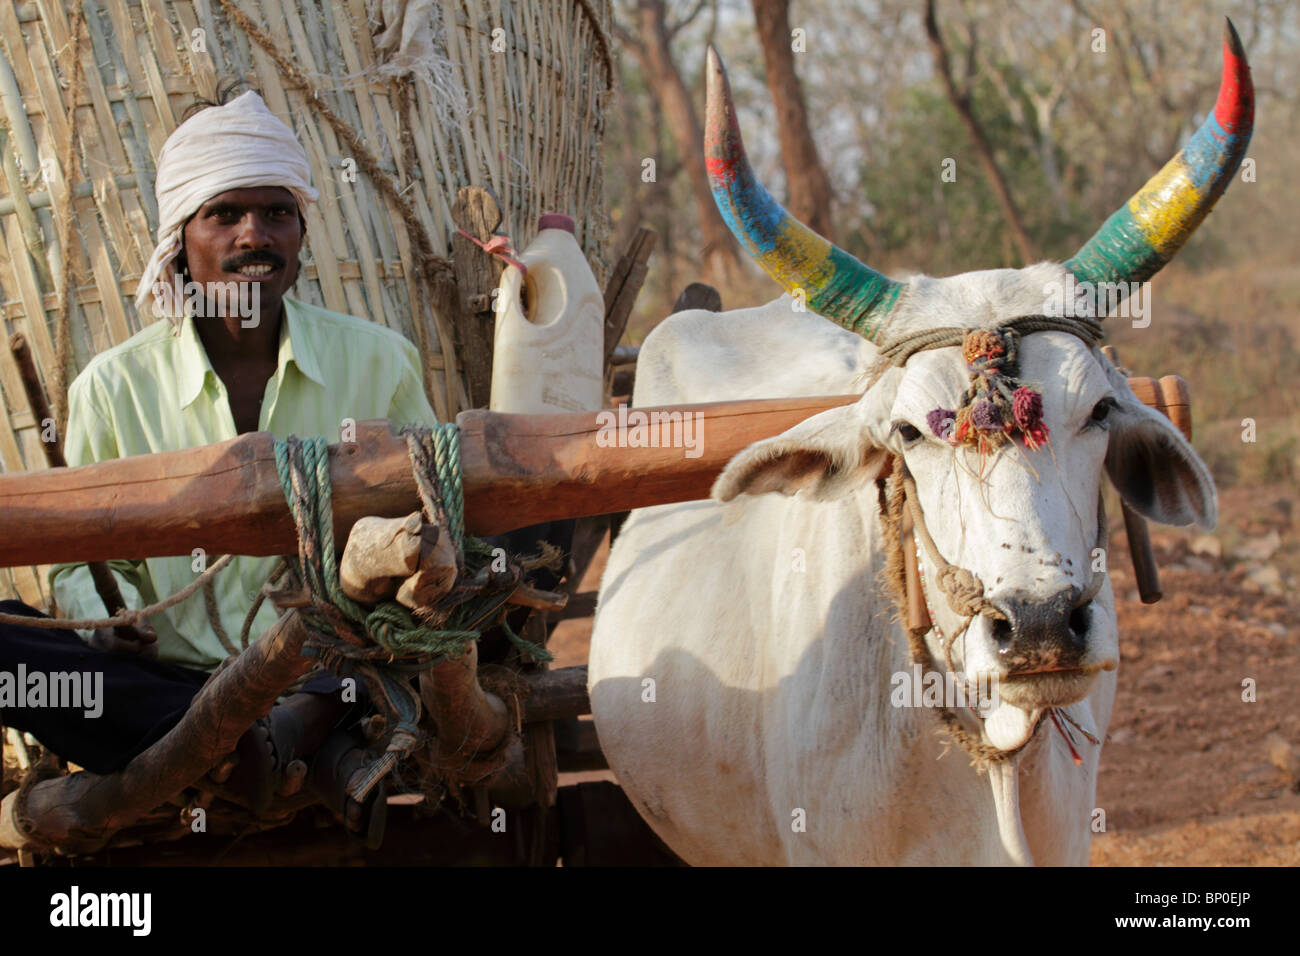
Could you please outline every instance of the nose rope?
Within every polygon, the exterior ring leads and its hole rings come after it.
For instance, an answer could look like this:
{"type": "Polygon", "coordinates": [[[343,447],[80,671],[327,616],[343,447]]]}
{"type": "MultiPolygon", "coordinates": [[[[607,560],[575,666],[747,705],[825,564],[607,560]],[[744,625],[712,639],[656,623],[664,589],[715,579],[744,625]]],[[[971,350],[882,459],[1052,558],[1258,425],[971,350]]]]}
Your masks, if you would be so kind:
{"type": "MultiPolygon", "coordinates": [[[[903,465],[902,476],[906,505],[913,519],[913,532],[926,551],[936,569],[935,582],[955,614],[966,619],[966,627],[976,615],[982,614],[997,620],[1007,620],[1007,615],[984,596],[984,586],[980,578],[968,569],[953,565],[944,559],[929,533],[919,501],[914,479],[903,465]]],[[[1095,548],[1102,551],[1101,569],[1094,568],[1090,585],[1072,602],[1072,610],[1088,604],[1099,592],[1105,581],[1105,553],[1108,546],[1108,526],[1106,520],[1103,495],[1099,489],[1097,542],[1095,548]]]]}
{"type": "MultiPolygon", "coordinates": [[[[897,547],[902,548],[901,519],[902,509],[910,509],[913,538],[925,548],[937,570],[935,577],[951,608],[965,619],[951,636],[945,635],[934,615],[925,586],[925,577],[920,560],[920,547],[917,548],[917,571],[931,626],[938,634],[949,673],[958,673],[950,652],[957,636],[965,635],[976,614],[983,613],[1005,621],[1006,615],[983,596],[983,584],[973,572],[951,565],[938,551],[924,521],[914,480],[899,457],[895,464],[895,479],[901,486],[902,496],[890,495],[891,500],[898,503],[889,523],[897,536],[894,540],[897,547]]],[[[986,743],[966,730],[957,714],[943,705],[937,709],[937,715],[949,735],[967,754],[980,772],[1017,757],[1036,734],[1041,721],[1036,724],[1029,738],[1016,748],[1005,751],[986,743]]],[[[912,660],[926,671],[932,670],[935,665],[921,630],[909,630],[907,634],[912,660]]],[[[1057,718],[1058,710],[1072,725],[1079,726],[1064,709],[1051,708],[1048,712],[1067,746],[1076,765],[1083,763],[1070,737],[1057,718]]],[[[1091,585],[1074,601],[1073,608],[1085,605],[1095,597],[1105,580],[1105,570],[1094,570],[1091,585]]],[[[1097,546],[1105,553],[1108,543],[1108,527],[1105,516],[1103,495],[1099,488],[1097,546]]],[[[901,614],[906,602],[902,573],[903,561],[900,556],[897,563],[896,595],[901,614]]],[[[1093,734],[1079,727],[1091,743],[1100,743],[1093,734]]]]}

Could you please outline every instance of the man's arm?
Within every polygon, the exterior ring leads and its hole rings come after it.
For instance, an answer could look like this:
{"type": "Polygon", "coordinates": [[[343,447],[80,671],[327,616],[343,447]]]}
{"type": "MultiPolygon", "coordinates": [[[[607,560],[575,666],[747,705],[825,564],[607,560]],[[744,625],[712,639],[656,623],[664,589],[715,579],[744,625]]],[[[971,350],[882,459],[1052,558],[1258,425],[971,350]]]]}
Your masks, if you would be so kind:
{"type": "MultiPolygon", "coordinates": [[[[93,379],[83,374],[69,388],[69,415],[63,450],[69,467],[120,458],[111,425],[98,406],[93,379]]],[[[86,564],[55,564],[50,570],[49,581],[61,614],[70,619],[107,617],[113,609],[106,609],[86,564]]],[[[145,592],[152,592],[143,562],[111,561],[109,566],[128,609],[136,609],[145,605],[145,592]]],[[[95,632],[80,629],[79,636],[95,644],[95,632]]],[[[143,628],[145,638],[152,633],[151,629],[143,628]]]]}
{"type": "Polygon", "coordinates": [[[438,421],[426,395],[418,350],[411,343],[403,341],[400,362],[402,372],[389,409],[388,418],[399,427],[406,424],[433,425],[438,421]]]}

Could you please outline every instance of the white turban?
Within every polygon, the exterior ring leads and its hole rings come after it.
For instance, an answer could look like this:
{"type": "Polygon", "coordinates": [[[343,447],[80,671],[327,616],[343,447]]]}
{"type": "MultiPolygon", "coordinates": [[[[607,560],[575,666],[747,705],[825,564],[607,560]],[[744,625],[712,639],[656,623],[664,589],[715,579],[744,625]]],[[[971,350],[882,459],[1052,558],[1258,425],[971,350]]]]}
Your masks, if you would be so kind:
{"type": "Polygon", "coordinates": [[[203,109],[176,128],[163,145],[157,159],[156,192],[160,218],[158,242],[139,282],[136,299],[137,309],[143,316],[152,297],[154,315],[180,319],[182,303],[174,302],[170,265],[182,248],[183,225],[211,198],[232,189],[273,186],[286,188],[294,195],[301,213],[319,197],[310,184],[310,170],[306,154],[291,129],[272,114],[258,94],[249,90],[225,105],[203,109]]]}

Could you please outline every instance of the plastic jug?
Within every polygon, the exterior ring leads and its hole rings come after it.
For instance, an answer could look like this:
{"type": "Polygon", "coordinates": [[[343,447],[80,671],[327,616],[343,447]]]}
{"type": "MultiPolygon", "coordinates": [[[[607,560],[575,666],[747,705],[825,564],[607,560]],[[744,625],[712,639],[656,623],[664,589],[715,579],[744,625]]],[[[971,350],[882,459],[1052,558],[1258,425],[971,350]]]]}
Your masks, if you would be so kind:
{"type": "Polygon", "coordinates": [[[518,268],[509,265],[502,274],[496,298],[496,319],[490,407],[494,411],[535,414],[601,409],[603,401],[604,302],[602,292],[576,240],[573,219],[560,213],[540,216],[538,236],[519,257],[526,267],[526,280],[518,268]],[[521,286],[526,287],[527,312],[521,299],[521,286]]]}

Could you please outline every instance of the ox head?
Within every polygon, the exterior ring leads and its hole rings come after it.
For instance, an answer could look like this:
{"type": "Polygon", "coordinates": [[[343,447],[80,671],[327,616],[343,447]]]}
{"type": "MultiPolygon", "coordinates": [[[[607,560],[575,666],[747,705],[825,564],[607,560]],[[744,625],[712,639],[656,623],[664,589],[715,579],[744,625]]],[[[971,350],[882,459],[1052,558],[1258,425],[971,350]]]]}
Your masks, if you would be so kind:
{"type": "Polygon", "coordinates": [[[937,567],[927,551],[919,555],[935,629],[926,638],[935,659],[947,659],[969,678],[996,678],[1002,704],[983,726],[989,742],[1006,751],[1024,744],[1044,709],[1078,702],[1089,694],[1099,674],[1119,664],[1114,600],[1109,583],[1095,578],[1108,560],[1099,540],[1101,481],[1105,473],[1131,508],[1156,522],[1213,528],[1218,513],[1210,472],[1174,425],[1136,398],[1125,379],[1097,349],[1100,327],[1093,318],[1052,330],[1021,326],[1025,333],[973,339],[965,330],[999,330],[1024,317],[1050,314],[1052,293],[1077,281],[1124,288],[1147,279],[1174,255],[1225,189],[1245,152],[1253,121],[1253,91],[1241,44],[1229,22],[1225,33],[1223,77],[1217,107],[1180,153],[1121,209],[1068,262],[899,282],[883,276],[790,217],[756,180],[745,156],[725,74],[716,54],[709,49],[707,163],[717,205],[738,239],[773,277],[816,312],[873,342],[880,354],[861,401],[823,413],[736,456],[716,482],[714,496],[722,500],[772,491],[823,500],[863,491],[860,501],[874,512],[875,480],[894,456],[914,482],[916,500],[940,557],[981,581],[988,611],[970,617],[957,614],[935,589],[937,567]],[[1016,351],[1000,399],[977,372],[1000,344],[1016,351]],[[946,338],[921,334],[946,329],[946,338]]]}

